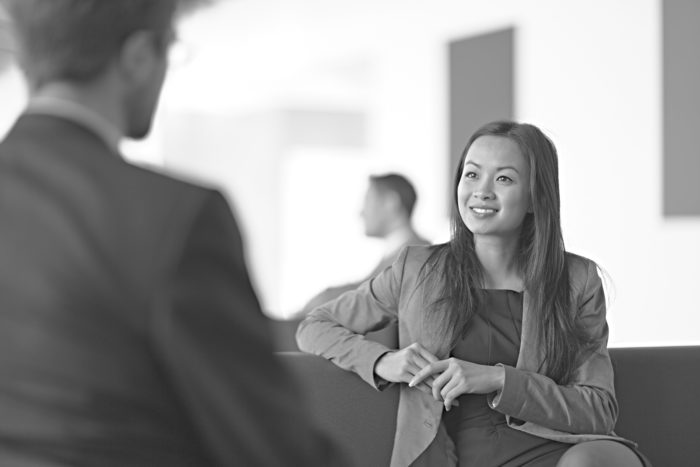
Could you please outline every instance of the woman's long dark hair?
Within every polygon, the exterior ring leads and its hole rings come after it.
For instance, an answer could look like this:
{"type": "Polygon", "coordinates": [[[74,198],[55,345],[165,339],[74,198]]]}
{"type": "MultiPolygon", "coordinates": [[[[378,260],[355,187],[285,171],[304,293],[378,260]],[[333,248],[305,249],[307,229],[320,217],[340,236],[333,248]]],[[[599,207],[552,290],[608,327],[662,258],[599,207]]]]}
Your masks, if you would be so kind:
{"type": "Polygon", "coordinates": [[[557,151],[552,143],[536,126],[505,121],[487,123],[472,135],[463,152],[454,181],[452,219],[452,237],[449,242],[435,247],[421,272],[425,281],[429,280],[440,288],[439,298],[429,307],[430,311],[426,316],[426,323],[437,335],[450,340],[450,348],[454,348],[479,306],[483,279],[482,268],[476,254],[473,234],[465,225],[458,210],[457,187],[461,178],[466,155],[472,143],[481,136],[489,135],[505,137],[516,143],[530,165],[530,189],[532,213],[526,214],[521,231],[516,261],[524,280],[524,285],[530,296],[530,308],[535,314],[538,325],[538,338],[543,344],[545,360],[545,374],[560,384],[566,384],[572,377],[578,358],[588,344],[585,330],[576,325],[576,313],[572,311],[572,301],[568,269],[560,222],[560,206],[557,151]]]}

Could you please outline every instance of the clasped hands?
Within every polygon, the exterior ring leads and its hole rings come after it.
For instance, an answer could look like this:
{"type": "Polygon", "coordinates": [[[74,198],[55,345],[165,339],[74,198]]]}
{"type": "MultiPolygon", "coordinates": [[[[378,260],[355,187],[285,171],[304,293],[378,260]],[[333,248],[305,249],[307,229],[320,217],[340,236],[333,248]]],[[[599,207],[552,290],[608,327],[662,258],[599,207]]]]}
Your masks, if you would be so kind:
{"type": "Polygon", "coordinates": [[[386,353],[376,362],[374,371],[380,377],[389,382],[406,383],[411,387],[415,387],[433,396],[435,400],[443,402],[445,410],[449,411],[451,407],[458,405],[456,398],[463,394],[486,394],[503,389],[505,371],[503,367],[477,364],[454,358],[440,360],[418,343],[414,343],[406,348],[386,353]]]}

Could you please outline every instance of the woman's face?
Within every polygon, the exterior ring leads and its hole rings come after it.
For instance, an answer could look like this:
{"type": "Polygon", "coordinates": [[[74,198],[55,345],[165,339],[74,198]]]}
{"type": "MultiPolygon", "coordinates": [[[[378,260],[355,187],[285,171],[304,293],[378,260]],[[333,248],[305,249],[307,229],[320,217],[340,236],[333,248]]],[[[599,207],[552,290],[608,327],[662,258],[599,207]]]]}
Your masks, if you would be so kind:
{"type": "Polygon", "coordinates": [[[457,198],[460,215],[467,228],[476,236],[483,235],[507,237],[518,236],[525,217],[531,208],[530,193],[530,175],[529,164],[516,143],[505,137],[487,135],[477,138],[471,145],[465,158],[463,171],[457,190],[457,198]]]}

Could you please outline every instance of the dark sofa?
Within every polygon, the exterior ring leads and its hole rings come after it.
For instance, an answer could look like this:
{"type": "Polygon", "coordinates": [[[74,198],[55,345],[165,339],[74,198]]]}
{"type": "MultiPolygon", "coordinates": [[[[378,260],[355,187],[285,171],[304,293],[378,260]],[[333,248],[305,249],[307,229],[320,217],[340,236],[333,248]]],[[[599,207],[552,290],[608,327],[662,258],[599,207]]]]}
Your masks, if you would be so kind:
{"type": "MultiPolygon", "coordinates": [[[[616,430],[619,435],[636,441],[655,467],[700,467],[700,346],[670,347],[610,348],[615,372],[615,383],[620,412],[616,430]]],[[[384,466],[389,464],[395,426],[395,419],[398,400],[398,387],[392,387],[382,392],[376,391],[354,374],[342,370],[323,358],[294,351],[277,353],[303,387],[313,415],[321,426],[346,452],[356,466],[384,466]]],[[[279,321],[273,327],[279,350],[297,350],[292,337],[296,323],[279,321]]],[[[368,337],[390,344],[395,337],[395,328],[368,337]]]]}

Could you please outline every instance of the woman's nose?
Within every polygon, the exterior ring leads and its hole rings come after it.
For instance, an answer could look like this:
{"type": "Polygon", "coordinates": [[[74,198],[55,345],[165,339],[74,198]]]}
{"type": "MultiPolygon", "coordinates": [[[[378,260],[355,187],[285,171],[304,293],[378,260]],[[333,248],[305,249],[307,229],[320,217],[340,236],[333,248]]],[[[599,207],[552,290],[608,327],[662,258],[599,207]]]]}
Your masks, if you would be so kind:
{"type": "Polygon", "coordinates": [[[492,192],[484,191],[475,191],[474,193],[473,191],[473,196],[478,199],[485,200],[489,200],[494,198],[494,197],[492,192]]]}
{"type": "Polygon", "coordinates": [[[490,185],[487,181],[483,181],[474,189],[473,196],[478,199],[485,200],[493,199],[494,195],[490,185]]]}

